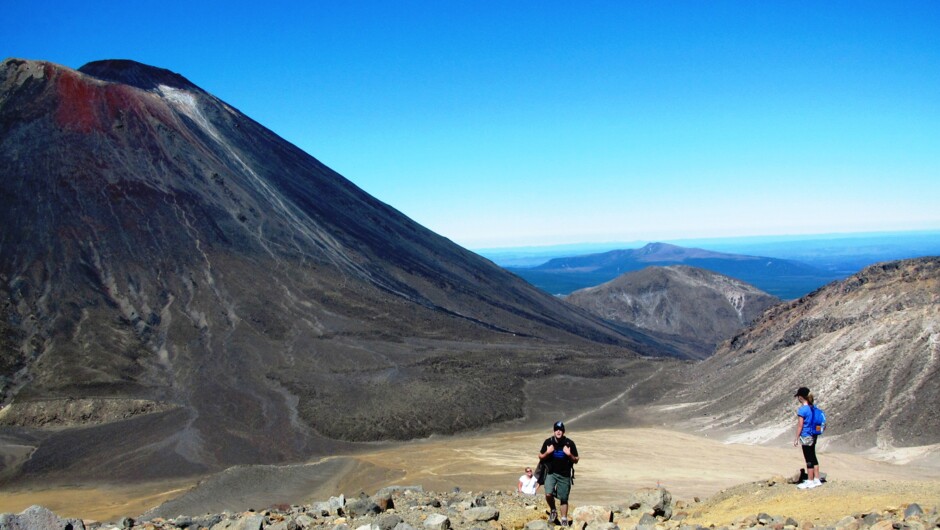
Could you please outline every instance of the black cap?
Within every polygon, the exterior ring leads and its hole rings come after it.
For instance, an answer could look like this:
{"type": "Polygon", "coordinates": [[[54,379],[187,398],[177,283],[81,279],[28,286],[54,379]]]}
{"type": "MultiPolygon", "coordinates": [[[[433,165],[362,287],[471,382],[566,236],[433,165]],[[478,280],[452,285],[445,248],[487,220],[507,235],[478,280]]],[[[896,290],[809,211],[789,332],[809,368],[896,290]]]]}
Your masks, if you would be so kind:
{"type": "Polygon", "coordinates": [[[553,427],[553,431],[556,430],[560,430],[565,433],[565,427],[562,421],[558,421],[554,423],[553,427]]]}
{"type": "Polygon", "coordinates": [[[794,395],[794,397],[800,397],[807,398],[810,393],[810,390],[806,387],[800,387],[794,395]]]}

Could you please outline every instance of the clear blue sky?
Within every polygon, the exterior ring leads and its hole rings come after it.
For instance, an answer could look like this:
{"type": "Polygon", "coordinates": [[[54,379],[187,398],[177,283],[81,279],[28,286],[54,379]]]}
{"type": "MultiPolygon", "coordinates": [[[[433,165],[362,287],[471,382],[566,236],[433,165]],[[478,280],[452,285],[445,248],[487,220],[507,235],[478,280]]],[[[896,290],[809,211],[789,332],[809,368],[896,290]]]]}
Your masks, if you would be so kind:
{"type": "Polygon", "coordinates": [[[177,71],[330,166],[373,195],[435,231],[471,248],[604,241],[940,228],[940,2],[589,1],[255,2],[31,2],[8,0],[0,4],[0,52],[1,56],[48,60],[75,68],[95,59],[127,58],[177,71]]]}

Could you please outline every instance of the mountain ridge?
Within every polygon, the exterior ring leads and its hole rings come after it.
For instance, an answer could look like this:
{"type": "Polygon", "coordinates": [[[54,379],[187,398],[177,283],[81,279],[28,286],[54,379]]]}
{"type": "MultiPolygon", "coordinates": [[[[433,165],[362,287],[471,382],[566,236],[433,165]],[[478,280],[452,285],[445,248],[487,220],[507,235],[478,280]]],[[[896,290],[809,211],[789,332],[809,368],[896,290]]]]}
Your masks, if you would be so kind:
{"type": "Polygon", "coordinates": [[[567,367],[590,378],[619,372],[642,355],[674,356],[682,353],[633,327],[606,322],[544,294],[508,272],[424,228],[224,102],[169,71],[128,61],[94,62],[77,71],[46,62],[9,59],[0,64],[0,166],[7,172],[0,186],[0,331],[0,388],[3,422],[32,430],[37,422],[100,418],[77,429],[16,434],[35,451],[16,468],[32,475],[82,469],[94,476],[185,475],[234,464],[285,462],[335,447],[339,440],[403,439],[475,428],[519,417],[524,396],[496,391],[567,367]],[[93,414],[45,411],[87,398],[111,401],[90,404],[93,414]],[[118,449],[107,443],[119,432],[130,432],[118,449]],[[268,439],[272,429],[288,434],[277,440],[268,439]],[[487,369],[494,361],[506,365],[501,371],[487,369]],[[82,449],[62,453],[71,443],[82,449]]]}
{"type": "Polygon", "coordinates": [[[529,268],[513,267],[507,268],[549,293],[568,294],[578,289],[599,285],[625,273],[640,270],[651,265],[664,266],[680,264],[708,270],[743,281],[781,298],[794,298],[807,292],[809,287],[815,288],[834,279],[833,274],[793,260],[717,252],[696,248],[690,248],[664,243],[650,243],[638,249],[622,249],[586,255],[552,259],[541,265],[529,268]]]}
{"type": "Polygon", "coordinates": [[[706,270],[684,265],[652,266],[637,271],[626,273],[604,284],[576,291],[563,298],[568,302],[588,310],[605,319],[627,323],[647,330],[679,336],[696,345],[696,350],[689,354],[702,359],[711,354],[719,343],[730,338],[757,318],[768,308],[780,302],[780,299],[736,279],[706,270]]]}
{"type": "Polygon", "coordinates": [[[940,399],[940,280],[940,257],[927,257],[872,265],[845,280],[832,283],[796,301],[772,307],[755,324],[722,345],[714,356],[695,366],[695,385],[678,392],[672,401],[684,404],[674,409],[675,415],[694,429],[732,433],[730,440],[760,443],[792,439],[795,388],[806,385],[815,393],[817,405],[826,410],[829,427],[820,442],[825,446],[863,451],[875,447],[883,451],[906,447],[940,445],[940,422],[935,405],[940,399]]]}

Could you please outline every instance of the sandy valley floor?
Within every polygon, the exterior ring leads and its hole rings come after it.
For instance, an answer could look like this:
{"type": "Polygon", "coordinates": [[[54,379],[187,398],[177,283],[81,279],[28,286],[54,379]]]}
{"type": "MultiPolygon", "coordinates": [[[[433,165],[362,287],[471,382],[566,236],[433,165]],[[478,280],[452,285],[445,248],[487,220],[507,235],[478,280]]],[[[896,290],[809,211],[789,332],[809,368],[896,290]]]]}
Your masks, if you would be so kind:
{"type": "MultiPolygon", "coordinates": [[[[267,473],[281,488],[266,488],[262,481],[252,481],[259,490],[233,492],[230,484],[213,487],[210,480],[188,494],[208,511],[228,506],[225,497],[236,496],[239,504],[250,498],[255,505],[240,508],[262,508],[277,503],[295,503],[326,499],[329,495],[342,492],[348,496],[363,491],[371,493],[389,484],[422,485],[427,489],[449,491],[456,487],[466,491],[512,489],[524,466],[535,464],[538,447],[549,433],[528,431],[440,438],[408,443],[339,458],[344,464],[304,468],[300,471],[308,475],[296,487],[284,489],[285,480],[278,480],[276,471],[267,473]],[[324,469],[323,476],[310,478],[308,470],[324,469]]],[[[798,448],[725,444],[709,438],[660,429],[616,429],[579,431],[572,428],[569,434],[576,442],[582,456],[572,497],[572,504],[617,503],[625,492],[641,487],[664,486],[678,499],[707,498],[735,485],[793,473],[802,465],[798,448]]],[[[19,491],[12,489],[0,492],[0,513],[21,511],[32,504],[41,504],[65,516],[108,521],[123,515],[135,516],[167,500],[188,492],[192,481],[124,486],[62,486],[41,490],[19,491]]],[[[863,503],[940,502],[940,468],[914,464],[894,465],[859,456],[821,451],[821,464],[832,482],[829,496],[838,495],[863,503]],[[896,486],[897,496],[885,498],[884,493],[892,488],[870,486],[877,481],[896,486]],[[859,490],[871,490],[867,498],[859,490]]],[[[720,519],[735,511],[753,509],[739,500],[727,507],[712,502],[715,512],[702,516],[720,519]]]]}

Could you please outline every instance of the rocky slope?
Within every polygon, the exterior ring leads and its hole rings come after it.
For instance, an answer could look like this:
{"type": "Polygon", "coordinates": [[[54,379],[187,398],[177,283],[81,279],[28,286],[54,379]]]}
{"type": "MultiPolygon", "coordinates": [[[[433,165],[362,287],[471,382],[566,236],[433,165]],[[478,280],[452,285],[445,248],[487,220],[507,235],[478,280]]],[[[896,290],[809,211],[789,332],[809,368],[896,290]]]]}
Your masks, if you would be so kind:
{"type": "Polygon", "coordinates": [[[0,420],[19,444],[32,447],[21,471],[38,475],[81,469],[87,476],[134,477],[200,473],[233,464],[287,461],[336,447],[330,439],[367,440],[414,437],[480,427],[522,415],[522,395],[502,391],[520,385],[525,379],[567,370],[593,378],[617,372],[611,361],[641,355],[681,355],[637,330],[609,323],[550,297],[484,259],[427,230],[176,73],[128,61],[99,61],[75,71],[52,63],[9,59],[0,64],[0,397],[0,420]],[[43,425],[57,425],[54,431],[22,430],[43,425]]]}
{"type": "MultiPolygon", "coordinates": [[[[624,494],[623,501],[612,505],[572,506],[572,528],[580,530],[702,530],[720,528],[725,530],[754,529],[809,530],[814,528],[894,530],[898,528],[928,530],[940,527],[940,514],[935,503],[939,491],[936,484],[897,484],[831,483],[811,492],[799,491],[784,479],[777,478],[729,489],[704,502],[677,500],[664,488],[648,488],[624,494]]],[[[444,493],[425,491],[419,486],[386,488],[371,496],[363,494],[356,498],[332,497],[328,500],[302,505],[277,505],[249,510],[187,515],[181,513],[169,514],[160,508],[137,519],[127,517],[109,524],[62,517],[37,505],[17,514],[0,514],[0,528],[57,530],[61,529],[168,530],[203,528],[211,530],[307,530],[311,529],[412,530],[418,528],[429,530],[470,529],[476,528],[546,530],[560,527],[547,521],[544,498],[500,491],[444,493]]]]}
{"type": "Polygon", "coordinates": [[[628,273],[602,285],[576,291],[564,299],[605,319],[627,323],[643,329],[678,336],[697,347],[693,353],[703,358],[711,354],[719,342],[730,338],[757,318],[768,308],[780,302],[777,298],[741,281],[700,268],[677,265],[665,267],[648,267],[639,271],[628,273]]]}
{"type": "Polygon", "coordinates": [[[797,301],[771,308],[751,327],[723,345],[713,357],[689,369],[690,387],[672,397],[663,413],[688,420],[686,424],[698,429],[736,431],[735,440],[758,442],[793,439],[796,405],[793,395],[798,386],[808,386],[817,397],[817,404],[827,412],[829,426],[820,443],[859,449],[878,447],[881,451],[940,443],[940,415],[936,404],[940,403],[940,257],[930,257],[873,265],[843,281],[833,283],[797,301]]]}

